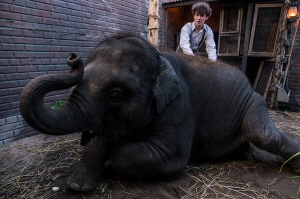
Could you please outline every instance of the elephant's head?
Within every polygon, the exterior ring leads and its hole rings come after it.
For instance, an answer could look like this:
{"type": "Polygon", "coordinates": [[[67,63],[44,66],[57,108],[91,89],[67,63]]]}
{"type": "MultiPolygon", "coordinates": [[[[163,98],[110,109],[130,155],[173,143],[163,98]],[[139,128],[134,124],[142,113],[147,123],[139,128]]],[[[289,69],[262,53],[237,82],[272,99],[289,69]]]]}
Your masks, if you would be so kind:
{"type": "Polygon", "coordinates": [[[164,111],[167,104],[180,94],[180,88],[177,76],[169,61],[160,55],[158,51],[143,40],[132,37],[125,37],[121,38],[111,38],[106,40],[100,44],[93,54],[88,64],[84,67],[80,58],[73,54],[66,61],[72,68],[69,74],[63,75],[44,75],[36,78],[27,84],[21,93],[20,104],[20,111],[25,121],[34,128],[44,133],[51,134],[60,134],[71,133],[81,131],[92,131],[100,126],[107,117],[112,118],[116,121],[124,121],[133,126],[146,125],[151,121],[155,114],[159,114],[164,111]],[[64,89],[73,87],[71,92],[65,103],[59,109],[51,110],[44,106],[43,98],[49,91],[64,89]]]}

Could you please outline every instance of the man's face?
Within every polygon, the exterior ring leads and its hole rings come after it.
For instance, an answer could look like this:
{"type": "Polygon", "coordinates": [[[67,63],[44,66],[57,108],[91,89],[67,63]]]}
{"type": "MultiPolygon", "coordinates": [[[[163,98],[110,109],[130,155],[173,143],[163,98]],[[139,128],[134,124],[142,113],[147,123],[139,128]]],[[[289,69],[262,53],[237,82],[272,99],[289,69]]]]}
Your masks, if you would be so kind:
{"type": "Polygon", "coordinates": [[[198,12],[196,12],[194,16],[194,20],[195,26],[199,26],[201,27],[203,26],[205,22],[208,18],[206,15],[207,14],[201,14],[198,12]]]}

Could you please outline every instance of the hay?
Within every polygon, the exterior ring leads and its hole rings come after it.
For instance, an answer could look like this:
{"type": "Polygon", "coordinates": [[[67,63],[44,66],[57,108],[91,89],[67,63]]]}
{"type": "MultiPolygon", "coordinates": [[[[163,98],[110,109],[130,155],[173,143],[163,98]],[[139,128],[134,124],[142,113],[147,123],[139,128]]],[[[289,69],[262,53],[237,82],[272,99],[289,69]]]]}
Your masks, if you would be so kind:
{"type": "Polygon", "coordinates": [[[78,139],[75,140],[58,140],[52,143],[40,144],[29,148],[22,146],[18,148],[25,152],[31,152],[39,155],[40,159],[37,164],[24,167],[18,170],[10,169],[15,165],[19,163],[17,162],[10,166],[0,170],[0,175],[2,179],[0,186],[0,198],[11,198],[22,199],[35,198],[46,199],[52,197],[57,193],[52,191],[53,183],[56,180],[65,175],[65,170],[69,168],[74,165],[78,161],[80,157],[81,149],[78,143],[78,139]]]}
{"type": "MultiPolygon", "coordinates": [[[[58,186],[53,183],[62,178],[70,175],[73,170],[74,165],[79,161],[81,154],[82,148],[79,143],[79,138],[69,140],[61,137],[50,141],[41,140],[41,142],[33,146],[21,145],[13,146],[28,154],[34,155],[39,157],[38,162],[31,165],[15,167],[24,163],[17,161],[0,169],[0,199],[12,198],[17,199],[25,199],[34,198],[45,199],[54,197],[59,192],[53,192],[51,187],[58,186]]],[[[270,198],[271,191],[266,189],[254,189],[253,182],[243,182],[243,180],[238,178],[233,178],[232,173],[237,173],[251,175],[257,175],[254,171],[256,165],[245,161],[228,161],[221,164],[207,164],[194,166],[190,164],[184,172],[188,177],[189,181],[187,185],[176,187],[182,191],[181,199],[198,198],[256,198],[261,199],[270,198]]],[[[292,134],[300,135],[300,129],[299,125],[288,125],[291,124],[300,124],[300,113],[290,112],[286,112],[270,111],[270,115],[275,121],[276,126],[282,131],[292,134]]],[[[137,197],[136,193],[127,189],[121,184],[120,180],[115,181],[109,179],[98,186],[97,193],[103,194],[98,198],[112,198],[109,187],[113,185],[121,186],[123,193],[133,197],[137,197]]],[[[81,194],[81,198],[85,198],[84,194],[81,194]]]]}
{"type": "Polygon", "coordinates": [[[278,111],[271,110],[273,111],[269,111],[271,117],[275,123],[275,125],[279,130],[283,132],[291,135],[298,136],[300,135],[300,112],[290,112],[286,111],[282,112],[278,111]]]}
{"type": "Polygon", "coordinates": [[[185,172],[187,176],[191,179],[193,183],[190,187],[180,188],[182,190],[186,193],[181,199],[197,198],[244,198],[263,199],[268,198],[269,190],[262,190],[258,191],[253,189],[251,186],[251,182],[245,183],[230,178],[230,171],[234,169],[242,173],[249,173],[249,169],[253,169],[256,167],[245,161],[230,161],[220,164],[213,164],[215,165],[206,164],[200,167],[194,167],[188,166],[185,172]]]}

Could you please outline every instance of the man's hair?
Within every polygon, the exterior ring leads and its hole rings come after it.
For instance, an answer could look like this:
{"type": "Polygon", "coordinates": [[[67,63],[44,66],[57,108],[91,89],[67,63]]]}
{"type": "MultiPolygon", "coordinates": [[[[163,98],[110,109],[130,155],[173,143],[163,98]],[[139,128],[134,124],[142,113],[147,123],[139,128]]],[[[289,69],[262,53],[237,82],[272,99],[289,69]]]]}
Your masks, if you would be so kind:
{"type": "Polygon", "coordinates": [[[199,3],[195,3],[192,7],[192,11],[193,15],[195,15],[197,11],[200,14],[206,14],[206,17],[209,17],[211,15],[212,11],[212,10],[209,5],[208,3],[204,2],[197,2],[199,3]]]}

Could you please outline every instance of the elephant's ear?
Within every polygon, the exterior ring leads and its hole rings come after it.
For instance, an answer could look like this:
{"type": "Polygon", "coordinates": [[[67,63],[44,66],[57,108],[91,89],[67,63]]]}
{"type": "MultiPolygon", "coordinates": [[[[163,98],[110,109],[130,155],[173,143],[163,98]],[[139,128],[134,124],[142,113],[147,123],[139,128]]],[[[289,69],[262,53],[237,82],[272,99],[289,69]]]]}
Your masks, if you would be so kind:
{"type": "Polygon", "coordinates": [[[177,75],[174,70],[170,63],[167,59],[160,55],[160,59],[162,66],[162,70],[156,81],[156,84],[154,88],[154,97],[156,101],[156,106],[158,114],[159,113],[161,113],[168,103],[171,101],[181,93],[181,89],[177,75]]]}

